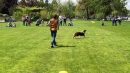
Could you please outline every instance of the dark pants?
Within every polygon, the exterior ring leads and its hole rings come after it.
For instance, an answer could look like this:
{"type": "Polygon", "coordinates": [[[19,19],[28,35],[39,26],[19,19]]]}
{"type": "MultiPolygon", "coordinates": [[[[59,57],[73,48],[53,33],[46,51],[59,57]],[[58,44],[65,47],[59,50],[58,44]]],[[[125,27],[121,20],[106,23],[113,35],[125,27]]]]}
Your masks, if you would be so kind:
{"type": "Polygon", "coordinates": [[[60,26],[62,26],[62,21],[60,21],[60,26]]]}
{"type": "Polygon", "coordinates": [[[26,26],[28,26],[28,20],[26,20],[25,23],[26,26]]]}
{"type": "Polygon", "coordinates": [[[52,42],[51,40],[51,46],[56,45],[56,40],[55,40],[57,32],[57,30],[52,31],[51,29],[52,42]]]}
{"type": "Polygon", "coordinates": [[[120,26],[121,24],[121,20],[118,20],[119,24],[120,26]]]}
{"type": "Polygon", "coordinates": [[[25,26],[25,21],[23,21],[23,25],[25,26]]]}
{"type": "Polygon", "coordinates": [[[66,19],[64,19],[64,21],[63,25],[66,25],[66,19]]]}

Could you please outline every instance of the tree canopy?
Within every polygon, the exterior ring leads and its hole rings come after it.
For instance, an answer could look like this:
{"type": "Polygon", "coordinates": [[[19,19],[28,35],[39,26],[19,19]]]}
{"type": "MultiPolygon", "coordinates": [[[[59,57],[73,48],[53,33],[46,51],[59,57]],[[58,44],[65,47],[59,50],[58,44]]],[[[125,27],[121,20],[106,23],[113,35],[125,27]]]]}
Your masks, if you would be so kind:
{"type": "Polygon", "coordinates": [[[86,12],[86,17],[88,20],[89,16],[89,15],[96,14],[101,14],[102,13],[103,18],[106,18],[106,16],[111,15],[123,15],[121,16],[126,15],[127,15],[128,11],[125,6],[126,4],[126,0],[78,0],[78,4],[76,8],[78,8],[75,10],[79,11],[78,10],[82,11],[81,10],[86,12]]]}
{"type": "Polygon", "coordinates": [[[71,1],[73,0],[69,0],[64,3],[61,3],[61,0],[52,0],[51,4],[50,2],[49,4],[49,0],[21,0],[17,5],[17,1],[19,0],[0,0],[0,7],[2,13],[2,11],[6,11],[7,12],[3,12],[8,14],[9,12],[13,14],[15,11],[13,12],[14,7],[24,7],[22,8],[29,7],[36,7],[38,9],[39,7],[39,10],[43,10],[44,14],[47,14],[47,17],[50,17],[53,13],[57,12],[59,14],[65,15],[73,17],[86,17],[86,19],[95,18],[106,18],[106,16],[112,16],[116,15],[125,16],[127,15],[128,11],[125,6],[127,4],[126,1],[127,0],[77,0],[78,3],[76,5],[71,1]],[[17,6],[14,6],[15,5],[17,6]]]}

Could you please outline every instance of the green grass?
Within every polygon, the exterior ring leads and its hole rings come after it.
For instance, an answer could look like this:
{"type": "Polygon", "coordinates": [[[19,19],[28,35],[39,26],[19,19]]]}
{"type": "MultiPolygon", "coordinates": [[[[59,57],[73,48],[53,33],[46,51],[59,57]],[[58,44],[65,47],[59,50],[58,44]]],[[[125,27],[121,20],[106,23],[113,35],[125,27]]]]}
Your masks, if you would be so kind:
{"type": "Polygon", "coordinates": [[[7,28],[5,27],[7,23],[0,23],[0,73],[59,73],[59,71],[66,71],[69,73],[130,73],[130,25],[128,21],[124,21],[122,22],[122,26],[113,26],[111,25],[111,21],[105,21],[106,26],[101,26],[101,21],[93,21],[96,23],[92,23],[92,21],[78,20],[73,20],[74,26],[71,27],[67,26],[60,26],[60,29],[57,34],[57,39],[56,37],[57,42],[60,46],[53,49],[50,48],[51,37],[50,34],[49,27],[42,27],[41,25],[38,27],[35,26],[35,22],[30,26],[22,26],[22,22],[16,22],[17,26],[16,28],[7,28]],[[72,37],[73,33],[77,31],[82,31],[85,29],[87,30],[86,34],[86,38],[78,37],[77,36],[74,40],[72,37]]]}

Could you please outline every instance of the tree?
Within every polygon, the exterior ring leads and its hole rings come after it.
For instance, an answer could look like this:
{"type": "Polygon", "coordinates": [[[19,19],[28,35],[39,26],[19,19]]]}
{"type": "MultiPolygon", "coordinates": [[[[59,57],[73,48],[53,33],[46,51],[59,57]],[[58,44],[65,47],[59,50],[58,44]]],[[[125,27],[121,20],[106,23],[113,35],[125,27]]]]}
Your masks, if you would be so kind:
{"type": "Polygon", "coordinates": [[[56,11],[58,7],[58,4],[56,0],[53,0],[51,4],[52,4],[54,10],[52,11],[56,11]]]}
{"type": "Polygon", "coordinates": [[[99,0],[101,1],[95,0],[94,5],[95,3],[95,8],[94,9],[97,15],[98,14],[103,15],[101,17],[105,19],[106,19],[106,16],[111,14],[112,11],[111,6],[111,0],[99,0]]]}
{"type": "Polygon", "coordinates": [[[79,9],[85,10],[86,14],[86,19],[89,19],[89,12],[88,11],[89,7],[88,7],[90,3],[91,0],[78,0],[78,3],[82,8],[79,9]]]}
{"type": "Polygon", "coordinates": [[[27,5],[27,4],[25,0],[21,0],[18,4],[19,6],[23,7],[27,5]]]}
{"type": "Polygon", "coordinates": [[[44,0],[40,0],[40,4],[43,8],[44,6],[44,0]]]}
{"type": "Polygon", "coordinates": [[[41,6],[42,6],[40,2],[41,1],[33,0],[22,0],[19,2],[19,6],[23,7],[27,6],[28,7],[41,6]]]}
{"type": "Polygon", "coordinates": [[[49,7],[48,4],[49,4],[48,0],[45,0],[45,8],[47,9],[47,13],[49,11],[48,8],[49,7]]]}
{"type": "Polygon", "coordinates": [[[59,5],[58,4],[56,0],[53,0],[51,4],[55,5],[59,5]]]}
{"type": "Polygon", "coordinates": [[[126,1],[127,0],[115,0],[117,1],[113,1],[111,4],[111,9],[112,7],[113,11],[117,12],[113,14],[116,15],[127,15],[128,11],[125,6],[127,4],[126,1]]]}
{"type": "Polygon", "coordinates": [[[67,5],[67,13],[68,11],[67,15],[71,17],[73,17],[70,15],[73,15],[74,5],[74,3],[70,0],[68,0],[67,5]]]}
{"type": "Polygon", "coordinates": [[[101,1],[97,0],[78,0],[78,4],[80,5],[76,6],[76,10],[78,10],[78,9],[83,11],[84,9],[86,12],[86,16],[88,20],[89,16],[94,14],[100,16],[101,14],[101,18],[105,18],[106,20],[106,16],[111,15],[113,13],[117,15],[123,15],[124,13],[127,14],[128,12],[125,6],[126,4],[126,0],[99,0],[101,1]]]}
{"type": "Polygon", "coordinates": [[[0,13],[1,13],[3,5],[2,4],[2,0],[0,0],[0,13]]]}
{"type": "Polygon", "coordinates": [[[17,0],[2,0],[3,7],[2,8],[2,13],[5,14],[9,14],[10,12],[9,13],[9,8],[15,6],[13,5],[17,5],[17,0]]]}

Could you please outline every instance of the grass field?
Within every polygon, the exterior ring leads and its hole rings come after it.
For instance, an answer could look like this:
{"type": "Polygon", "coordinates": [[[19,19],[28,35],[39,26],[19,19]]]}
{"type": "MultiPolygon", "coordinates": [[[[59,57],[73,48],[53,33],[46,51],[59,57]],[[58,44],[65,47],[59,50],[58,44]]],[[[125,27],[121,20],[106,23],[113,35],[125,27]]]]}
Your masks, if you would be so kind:
{"type": "Polygon", "coordinates": [[[122,21],[122,26],[113,26],[111,25],[111,21],[105,21],[106,26],[101,26],[101,21],[93,21],[77,20],[73,20],[74,26],[71,27],[67,26],[60,26],[60,29],[57,34],[57,38],[56,38],[58,46],[52,49],[50,47],[51,38],[50,34],[49,27],[42,27],[41,25],[37,27],[35,26],[35,22],[30,26],[22,26],[22,22],[16,22],[17,26],[16,28],[9,28],[5,27],[7,23],[0,23],[0,73],[59,73],[59,71],[66,71],[69,73],[130,73],[130,22],[126,21],[122,21]],[[85,29],[87,30],[86,34],[86,38],[80,37],[72,38],[73,33],[77,31],[82,31],[85,29]]]}

